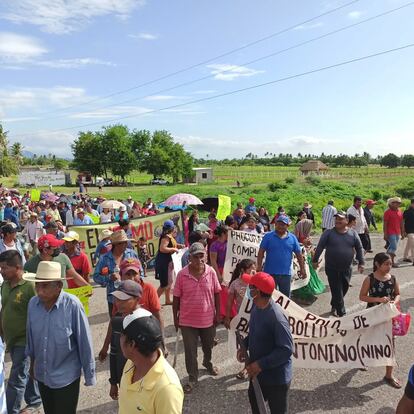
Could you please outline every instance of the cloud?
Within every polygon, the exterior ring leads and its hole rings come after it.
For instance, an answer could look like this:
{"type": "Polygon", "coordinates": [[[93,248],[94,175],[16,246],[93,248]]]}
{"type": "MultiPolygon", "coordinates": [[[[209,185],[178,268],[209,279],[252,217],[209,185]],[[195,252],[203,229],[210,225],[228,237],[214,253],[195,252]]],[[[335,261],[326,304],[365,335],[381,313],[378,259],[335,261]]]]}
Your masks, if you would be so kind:
{"type": "Polygon", "coordinates": [[[0,32],[0,60],[3,62],[21,63],[39,57],[48,52],[46,48],[36,39],[32,37],[20,35],[8,32],[0,32]]]}
{"type": "Polygon", "coordinates": [[[316,22],[318,23],[308,24],[300,25],[295,27],[294,30],[309,30],[319,28],[324,26],[324,23],[320,22],[316,22]]]}
{"type": "Polygon", "coordinates": [[[356,11],[352,11],[347,14],[348,18],[353,19],[351,20],[356,20],[360,18],[364,13],[365,12],[354,10],[356,11]]]}
{"type": "Polygon", "coordinates": [[[210,69],[212,69],[210,74],[214,75],[214,79],[218,80],[231,81],[241,77],[249,77],[265,72],[262,70],[257,70],[242,66],[227,64],[212,64],[206,66],[210,69]]]}
{"type": "Polygon", "coordinates": [[[88,57],[86,58],[59,59],[57,60],[48,60],[33,62],[32,63],[37,66],[42,66],[50,68],[63,69],[69,69],[78,68],[86,66],[95,65],[109,66],[114,67],[118,65],[109,61],[93,58],[88,57]]]}
{"type": "Polygon", "coordinates": [[[55,132],[57,131],[40,130],[33,133],[25,135],[18,135],[17,133],[15,139],[11,131],[9,135],[10,141],[12,143],[16,141],[21,143],[25,150],[38,154],[46,154],[51,153],[59,157],[72,157],[70,146],[76,138],[77,133],[73,133],[65,131],[55,132]]]}
{"type": "Polygon", "coordinates": [[[114,117],[129,116],[137,115],[141,116],[147,114],[145,113],[153,111],[149,108],[137,106],[116,106],[118,107],[105,108],[88,111],[76,113],[69,116],[70,118],[77,119],[109,119],[114,117]]]}
{"type": "Polygon", "coordinates": [[[184,96],[163,95],[152,95],[154,96],[149,96],[145,98],[145,100],[150,101],[165,101],[181,99],[186,99],[186,97],[184,96]]]}
{"type": "Polygon", "coordinates": [[[153,34],[145,32],[141,32],[143,33],[135,34],[131,34],[127,36],[131,38],[133,39],[146,40],[154,40],[158,39],[158,35],[153,34]]]}
{"type": "Polygon", "coordinates": [[[93,18],[109,15],[114,15],[120,19],[124,19],[128,18],[133,10],[144,5],[146,0],[36,0],[2,0],[3,5],[0,11],[0,17],[17,24],[28,23],[39,27],[44,31],[49,33],[62,34],[78,31],[90,23],[93,18]]]}
{"type": "Polygon", "coordinates": [[[296,145],[303,145],[307,146],[323,144],[323,143],[332,142],[327,140],[315,137],[309,136],[296,136],[288,139],[287,142],[296,145]]]}

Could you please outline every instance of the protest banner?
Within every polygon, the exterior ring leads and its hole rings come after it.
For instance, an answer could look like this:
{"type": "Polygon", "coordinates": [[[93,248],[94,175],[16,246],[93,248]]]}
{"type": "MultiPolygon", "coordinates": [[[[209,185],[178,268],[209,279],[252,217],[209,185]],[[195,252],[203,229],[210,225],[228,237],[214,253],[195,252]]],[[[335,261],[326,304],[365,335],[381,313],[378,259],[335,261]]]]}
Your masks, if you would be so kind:
{"type": "MultiPolygon", "coordinates": [[[[224,281],[230,282],[234,267],[243,259],[250,259],[256,262],[260,243],[264,235],[234,230],[228,232],[227,250],[223,272],[224,281]]],[[[310,273],[307,267],[307,254],[306,250],[302,245],[302,251],[305,261],[306,277],[301,279],[299,264],[295,255],[293,255],[292,266],[291,290],[295,290],[307,285],[310,279],[310,273]]]]}
{"type": "MultiPolygon", "coordinates": [[[[302,308],[280,292],[274,290],[273,299],[282,309],[288,320],[294,341],[293,360],[295,366],[303,368],[359,368],[371,366],[390,366],[395,365],[395,358],[392,334],[392,318],[400,313],[393,304],[384,304],[367,309],[339,318],[324,318],[314,314],[302,308]]],[[[231,321],[229,335],[229,351],[235,353],[235,331],[239,331],[246,335],[248,334],[252,302],[245,296],[237,316],[231,321]]]]}
{"type": "MultiPolygon", "coordinates": [[[[147,241],[147,245],[148,253],[151,259],[148,263],[149,268],[153,267],[154,258],[158,250],[158,241],[162,231],[162,227],[164,222],[169,219],[173,220],[177,228],[177,236],[176,238],[178,243],[184,243],[183,223],[182,212],[178,211],[133,219],[130,220],[133,240],[137,240],[143,236],[147,241]]],[[[92,266],[93,266],[93,257],[97,246],[99,242],[98,238],[100,233],[104,229],[112,229],[119,227],[117,222],[103,224],[80,226],[69,226],[69,230],[76,231],[79,235],[81,248],[85,251],[92,266]]]]}
{"type": "Polygon", "coordinates": [[[172,254],[171,256],[173,265],[173,280],[171,288],[173,288],[174,287],[176,278],[178,273],[182,268],[182,259],[183,255],[187,252],[188,248],[184,248],[182,249],[181,249],[177,252],[172,254]]]}
{"type": "Polygon", "coordinates": [[[92,294],[92,290],[93,290],[92,286],[88,285],[89,286],[84,286],[76,288],[66,289],[63,290],[77,297],[83,305],[86,315],[89,316],[89,298],[92,294]]]}
{"type": "Polygon", "coordinates": [[[40,194],[41,196],[40,190],[36,189],[32,189],[31,191],[31,195],[30,197],[31,201],[35,202],[40,201],[40,194]]]}
{"type": "Polygon", "coordinates": [[[218,207],[216,217],[218,220],[222,220],[224,221],[229,214],[230,216],[231,210],[231,199],[229,196],[223,195],[218,195],[218,207]]]}

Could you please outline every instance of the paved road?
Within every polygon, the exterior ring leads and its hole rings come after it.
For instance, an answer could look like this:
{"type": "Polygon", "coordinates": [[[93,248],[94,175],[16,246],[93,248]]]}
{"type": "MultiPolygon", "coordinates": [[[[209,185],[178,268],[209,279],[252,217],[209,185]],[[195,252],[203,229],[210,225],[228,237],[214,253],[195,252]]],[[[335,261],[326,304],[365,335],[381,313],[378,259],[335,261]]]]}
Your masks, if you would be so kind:
{"type": "MultiPolygon", "coordinates": [[[[294,379],[292,383],[290,397],[290,413],[363,413],[389,414],[394,413],[397,402],[402,394],[402,390],[395,390],[386,385],[382,380],[384,373],[384,368],[371,368],[365,372],[354,370],[324,370],[294,369],[294,379]]],[[[202,369],[199,386],[185,399],[184,412],[194,414],[210,413],[232,414],[236,412],[242,414],[250,412],[247,397],[247,382],[235,379],[235,375],[240,368],[240,364],[227,354],[227,331],[221,326],[218,330],[220,342],[213,352],[214,363],[220,368],[220,376],[212,378],[202,369]]],[[[78,413],[97,413],[101,414],[117,412],[117,403],[109,399],[109,369],[108,362],[101,363],[97,360],[97,385],[93,387],[82,387],[78,409],[78,413]]],[[[108,320],[104,289],[96,287],[90,304],[91,314],[89,319],[92,331],[95,351],[97,355],[104,339],[108,320]]],[[[396,375],[405,383],[409,368],[414,362],[413,332],[408,335],[397,339],[396,349],[398,365],[396,375]]],[[[414,313],[414,267],[404,264],[393,272],[397,277],[402,288],[402,309],[414,313]]],[[[363,308],[358,298],[360,288],[364,275],[355,274],[352,279],[352,285],[346,299],[348,312],[363,308]]],[[[316,301],[306,308],[317,314],[326,316],[330,309],[330,296],[329,291],[318,297],[316,301]]],[[[162,309],[166,327],[167,347],[173,352],[175,336],[172,320],[171,308],[167,306],[162,309]]],[[[186,380],[182,343],[180,348],[177,366],[177,373],[181,379],[186,380]]],[[[373,241],[374,250],[381,251],[384,243],[379,236],[374,236],[373,241]]],[[[373,254],[367,256],[367,273],[372,265],[373,254]]],[[[149,276],[148,281],[157,284],[153,278],[149,276]]],[[[6,374],[10,368],[9,361],[6,365],[6,374]]],[[[326,275],[321,271],[322,278],[326,282],[326,275]]],[[[201,367],[201,348],[199,358],[201,367]]]]}

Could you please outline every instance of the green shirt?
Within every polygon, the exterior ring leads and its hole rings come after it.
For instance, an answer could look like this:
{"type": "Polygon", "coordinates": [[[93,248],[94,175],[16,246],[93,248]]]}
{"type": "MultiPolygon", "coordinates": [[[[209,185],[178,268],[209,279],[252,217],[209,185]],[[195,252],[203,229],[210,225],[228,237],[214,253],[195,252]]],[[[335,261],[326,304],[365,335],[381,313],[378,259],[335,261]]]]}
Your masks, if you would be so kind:
{"type": "Polygon", "coordinates": [[[26,346],[26,333],[27,311],[28,304],[31,298],[36,295],[33,283],[21,279],[15,287],[11,287],[8,281],[5,280],[1,288],[1,300],[2,304],[1,321],[4,338],[8,349],[9,349],[15,346],[26,346]]]}
{"type": "MultiPolygon", "coordinates": [[[[61,264],[61,277],[66,279],[66,272],[73,267],[69,257],[65,254],[62,253],[52,259],[53,262],[57,262],[61,264]]],[[[27,261],[24,266],[24,271],[32,273],[36,273],[39,264],[41,260],[40,254],[37,254],[27,261]]],[[[68,288],[66,280],[63,281],[64,286],[62,287],[68,288]]]]}

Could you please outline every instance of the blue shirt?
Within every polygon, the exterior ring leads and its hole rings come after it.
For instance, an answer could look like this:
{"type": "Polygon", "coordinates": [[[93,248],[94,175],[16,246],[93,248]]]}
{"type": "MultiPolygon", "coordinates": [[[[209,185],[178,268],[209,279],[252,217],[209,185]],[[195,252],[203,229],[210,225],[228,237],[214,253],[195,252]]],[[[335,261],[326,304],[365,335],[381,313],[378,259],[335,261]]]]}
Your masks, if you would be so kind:
{"type": "Polygon", "coordinates": [[[414,365],[413,365],[410,370],[408,377],[408,381],[406,386],[405,389],[405,396],[411,400],[414,400],[414,365]]]}
{"type": "Polygon", "coordinates": [[[293,341],[288,321],[280,307],[271,299],[269,304],[265,309],[261,309],[253,305],[250,317],[249,328],[249,333],[245,340],[246,346],[248,347],[250,360],[252,362],[257,362],[262,370],[258,377],[259,383],[263,385],[277,385],[288,384],[292,379],[292,363],[293,341]]]}
{"type": "Polygon", "coordinates": [[[294,253],[301,253],[301,249],[296,236],[288,232],[286,238],[280,238],[275,231],[273,231],[266,234],[261,241],[260,248],[266,251],[266,256],[264,268],[264,272],[273,275],[291,275],[292,255],[294,253]]]}
{"type": "Polygon", "coordinates": [[[81,220],[77,217],[74,219],[73,224],[74,226],[85,225],[92,225],[94,224],[92,220],[89,216],[85,214],[84,218],[85,219],[81,220]]]}
{"type": "Polygon", "coordinates": [[[245,211],[247,213],[256,213],[256,206],[252,204],[248,204],[247,206],[246,204],[245,211]]]}
{"type": "MultiPolygon", "coordinates": [[[[21,257],[23,266],[26,262],[26,259],[24,254],[23,249],[21,242],[17,239],[15,241],[15,250],[18,251],[21,257]]],[[[0,254],[7,250],[7,248],[5,244],[3,239],[0,239],[0,254]]]]}
{"type": "Polygon", "coordinates": [[[62,290],[56,302],[48,312],[38,297],[34,296],[30,301],[28,307],[26,355],[30,356],[34,362],[34,375],[37,380],[54,389],[65,387],[79,378],[83,369],[85,380],[85,385],[96,385],[94,353],[89,325],[84,309],[78,298],[62,290]]]}
{"type": "MultiPolygon", "coordinates": [[[[114,271],[116,264],[113,256],[112,251],[105,254],[100,257],[95,269],[93,276],[94,281],[102,286],[107,288],[107,300],[110,304],[114,302],[114,297],[110,294],[116,290],[114,282],[111,278],[111,274],[115,272],[114,271]],[[102,272],[104,268],[108,269],[103,273],[102,272]]],[[[134,250],[127,248],[124,253],[121,262],[125,259],[132,258],[138,258],[137,254],[134,250]]]]}
{"type": "Polygon", "coordinates": [[[4,219],[5,221],[9,220],[18,226],[19,226],[19,221],[18,217],[15,213],[13,209],[14,208],[6,207],[4,210],[4,219]]]}

